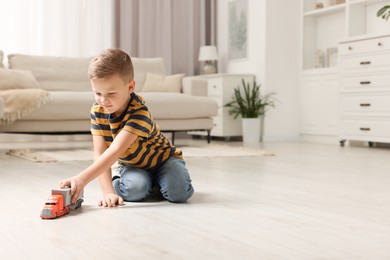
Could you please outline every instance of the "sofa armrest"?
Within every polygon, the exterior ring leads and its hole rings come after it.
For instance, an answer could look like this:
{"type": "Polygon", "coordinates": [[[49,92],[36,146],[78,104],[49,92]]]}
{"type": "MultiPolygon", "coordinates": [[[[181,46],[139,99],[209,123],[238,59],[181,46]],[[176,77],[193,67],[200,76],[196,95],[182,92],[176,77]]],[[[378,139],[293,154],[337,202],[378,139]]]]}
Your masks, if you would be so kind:
{"type": "Polygon", "coordinates": [[[2,98],[0,96],[0,118],[2,118],[4,114],[4,102],[2,98]]]}
{"type": "Polygon", "coordinates": [[[183,93],[186,94],[197,96],[207,96],[208,94],[208,82],[207,80],[195,77],[185,77],[182,82],[183,86],[183,93]]]}

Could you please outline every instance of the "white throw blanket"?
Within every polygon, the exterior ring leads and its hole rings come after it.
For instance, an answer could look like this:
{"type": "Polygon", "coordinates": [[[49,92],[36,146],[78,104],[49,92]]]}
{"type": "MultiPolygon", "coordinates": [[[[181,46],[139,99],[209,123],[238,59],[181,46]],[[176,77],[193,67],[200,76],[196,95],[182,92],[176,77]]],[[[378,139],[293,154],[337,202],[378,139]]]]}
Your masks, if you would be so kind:
{"type": "Polygon", "coordinates": [[[4,114],[2,118],[0,118],[0,125],[9,125],[17,120],[22,118],[30,114],[43,105],[50,101],[50,97],[48,92],[42,89],[30,88],[32,89],[12,89],[0,90],[0,97],[4,102],[4,114]]]}

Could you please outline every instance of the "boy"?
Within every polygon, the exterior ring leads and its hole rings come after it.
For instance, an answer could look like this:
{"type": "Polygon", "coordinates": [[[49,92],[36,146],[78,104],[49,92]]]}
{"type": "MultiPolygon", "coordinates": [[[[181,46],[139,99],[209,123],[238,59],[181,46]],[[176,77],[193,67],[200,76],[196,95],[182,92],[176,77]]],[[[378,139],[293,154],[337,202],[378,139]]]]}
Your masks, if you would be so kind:
{"type": "Polygon", "coordinates": [[[162,196],[170,202],[186,202],[194,192],[189,174],[182,156],[182,152],[177,148],[171,145],[168,140],[160,131],[150,114],[142,97],[134,93],[135,86],[132,62],[128,54],[118,49],[107,49],[93,59],[90,63],[88,72],[96,102],[91,109],[91,132],[93,136],[94,156],[94,163],[77,175],[60,182],[60,187],[71,186],[72,203],[76,200],[83,188],[97,176],[103,193],[103,198],[98,202],[98,206],[111,207],[118,205],[123,205],[123,201],[140,201],[149,195],[154,184],[159,185],[162,196]],[[111,167],[117,160],[120,164],[120,176],[114,176],[111,180],[111,167]]]}

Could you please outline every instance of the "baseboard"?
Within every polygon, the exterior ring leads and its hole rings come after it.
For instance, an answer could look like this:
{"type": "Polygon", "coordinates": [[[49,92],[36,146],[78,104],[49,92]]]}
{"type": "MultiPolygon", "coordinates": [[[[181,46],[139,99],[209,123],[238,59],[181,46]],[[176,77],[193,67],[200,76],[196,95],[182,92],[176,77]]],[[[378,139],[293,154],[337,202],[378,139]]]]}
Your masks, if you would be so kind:
{"type": "Polygon", "coordinates": [[[338,136],[320,135],[300,135],[299,137],[300,141],[305,142],[316,143],[333,144],[338,145],[340,144],[339,140],[340,141],[338,136]]]}
{"type": "Polygon", "coordinates": [[[300,140],[299,136],[280,136],[270,136],[264,135],[262,139],[262,142],[296,142],[300,141],[300,140]]]}

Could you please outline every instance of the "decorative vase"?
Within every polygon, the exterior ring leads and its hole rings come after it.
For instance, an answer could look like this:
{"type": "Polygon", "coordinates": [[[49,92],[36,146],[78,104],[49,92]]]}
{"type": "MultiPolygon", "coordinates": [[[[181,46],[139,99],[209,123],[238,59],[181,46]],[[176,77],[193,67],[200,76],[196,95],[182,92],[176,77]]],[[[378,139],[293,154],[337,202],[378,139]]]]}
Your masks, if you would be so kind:
{"type": "Polygon", "coordinates": [[[314,59],[314,67],[317,68],[322,68],[324,67],[324,63],[325,59],[324,58],[324,54],[322,50],[316,50],[314,57],[315,61],[314,59]]]}
{"type": "Polygon", "coordinates": [[[261,119],[260,117],[258,118],[242,118],[243,139],[243,143],[256,143],[260,142],[261,130],[261,119]]]}

